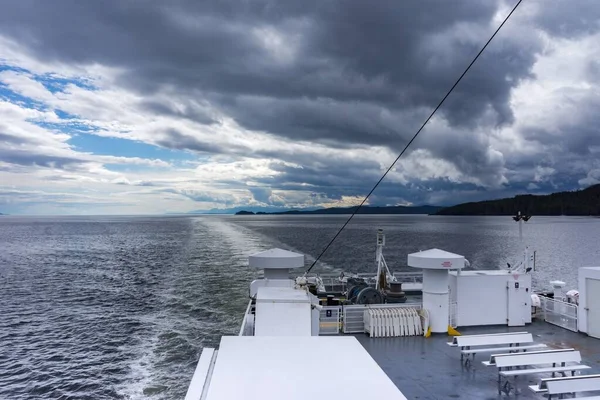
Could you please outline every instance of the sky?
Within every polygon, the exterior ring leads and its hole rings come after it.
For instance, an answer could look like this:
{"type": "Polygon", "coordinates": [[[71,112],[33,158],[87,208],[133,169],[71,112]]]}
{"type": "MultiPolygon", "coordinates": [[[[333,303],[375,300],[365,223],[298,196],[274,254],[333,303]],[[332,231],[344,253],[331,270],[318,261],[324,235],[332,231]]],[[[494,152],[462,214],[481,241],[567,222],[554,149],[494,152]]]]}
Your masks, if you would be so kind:
{"type": "MultiPolygon", "coordinates": [[[[516,1],[444,0],[399,1],[395,0],[275,0],[67,1],[22,0],[0,3],[0,214],[149,214],[243,207],[294,208],[357,205],[383,173],[510,10],[516,1]]],[[[576,190],[600,182],[600,3],[596,0],[525,0],[513,16],[368,202],[372,205],[444,205],[530,193],[576,190]]]]}

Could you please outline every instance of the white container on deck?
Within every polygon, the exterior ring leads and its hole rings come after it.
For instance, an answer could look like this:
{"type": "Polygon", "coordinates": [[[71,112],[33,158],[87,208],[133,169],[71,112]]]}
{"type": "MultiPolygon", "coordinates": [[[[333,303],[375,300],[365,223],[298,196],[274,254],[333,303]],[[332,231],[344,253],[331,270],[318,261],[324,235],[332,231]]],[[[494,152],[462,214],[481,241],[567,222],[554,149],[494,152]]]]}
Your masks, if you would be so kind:
{"type": "Polygon", "coordinates": [[[440,333],[447,332],[449,320],[448,270],[453,269],[459,269],[463,267],[465,263],[465,257],[438,249],[432,249],[414,253],[408,255],[408,266],[423,269],[423,308],[428,310],[430,322],[431,331],[435,333],[440,333]]]}
{"type": "Polygon", "coordinates": [[[255,336],[311,336],[312,331],[311,310],[311,301],[309,295],[304,291],[291,288],[275,287],[260,287],[256,297],[255,336]]]}
{"type": "Polygon", "coordinates": [[[592,337],[600,338],[600,267],[581,267],[578,272],[579,303],[578,312],[578,330],[587,334],[592,337]]]}
{"type": "Polygon", "coordinates": [[[254,336],[315,336],[319,334],[319,310],[314,306],[318,304],[318,299],[304,289],[296,288],[294,280],[289,279],[290,269],[304,267],[304,255],[280,249],[276,248],[254,254],[249,257],[249,266],[255,268],[264,270],[264,278],[253,281],[250,286],[250,297],[256,299],[256,310],[254,318],[254,336]]]}
{"type": "Polygon", "coordinates": [[[527,273],[504,270],[480,270],[474,271],[450,272],[449,278],[451,301],[456,303],[456,323],[457,327],[472,326],[497,325],[522,326],[531,322],[531,275],[527,273]]]}

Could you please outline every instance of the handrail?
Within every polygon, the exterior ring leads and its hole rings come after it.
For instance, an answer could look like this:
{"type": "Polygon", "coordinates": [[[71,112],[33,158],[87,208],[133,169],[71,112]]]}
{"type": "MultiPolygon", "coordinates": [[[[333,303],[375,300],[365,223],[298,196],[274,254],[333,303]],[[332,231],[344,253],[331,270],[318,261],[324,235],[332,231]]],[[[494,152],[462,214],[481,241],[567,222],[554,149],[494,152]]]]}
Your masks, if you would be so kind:
{"type": "Polygon", "coordinates": [[[244,316],[238,336],[244,336],[244,333],[247,322],[248,315],[251,315],[252,300],[249,301],[245,314],[244,315],[244,316]]]}
{"type": "Polygon", "coordinates": [[[541,306],[545,321],[572,331],[577,332],[578,330],[578,305],[560,299],[556,299],[545,296],[540,296],[541,306]]]}

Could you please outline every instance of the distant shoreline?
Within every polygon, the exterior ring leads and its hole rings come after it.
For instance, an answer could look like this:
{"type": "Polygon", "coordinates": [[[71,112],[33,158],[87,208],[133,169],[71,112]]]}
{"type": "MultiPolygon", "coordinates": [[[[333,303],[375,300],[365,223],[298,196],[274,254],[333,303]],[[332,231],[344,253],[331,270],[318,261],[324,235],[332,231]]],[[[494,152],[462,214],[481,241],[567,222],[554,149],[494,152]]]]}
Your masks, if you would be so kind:
{"type": "Polygon", "coordinates": [[[427,215],[434,214],[443,208],[442,207],[425,205],[423,206],[400,206],[378,207],[365,206],[360,208],[356,207],[334,208],[326,208],[314,210],[294,210],[271,212],[240,210],[233,215],[309,215],[349,215],[356,212],[357,215],[427,215]]]}
{"type": "MultiPolygon", "coordinates": [[[[499,217],[512,218],[514,214],[431,214],[407,213],[403,214],[399,213],[388,213],[368,214],[358,213],[357,216],[417,216],[440,217],[453,217],[457,218],[468,217],[499,217]]],[[[211,215],[220,216],[314,216],[318,215],[339,216],[348,216],[352,213],[337,213],[333,214],[327,213],[264,213],[242,214],[236,213],[234,214],[194,214],[192,215],[207,216],[213,216],[211,215]]],[[[568,215],[549,214],[545,215],[537,215],[531,216],[536,218],[543,217],[567,217],[571,218],[575,217],[580,218],[600,218],[600,215],[568,215]]]]}
{"type": "Polygon", "coordinates": [[[600,184],[596,184],[585,189],[576,191],[559,192],[546,195],[519,195],[512,198],[465,203],[441,209],[436,214],[441,215],[455,215],[459,216],[474,215],[484,216],[489,215],[498,215],[513,216],[520,212],[525,215],[542,216],[600,216],[600,184]]]}

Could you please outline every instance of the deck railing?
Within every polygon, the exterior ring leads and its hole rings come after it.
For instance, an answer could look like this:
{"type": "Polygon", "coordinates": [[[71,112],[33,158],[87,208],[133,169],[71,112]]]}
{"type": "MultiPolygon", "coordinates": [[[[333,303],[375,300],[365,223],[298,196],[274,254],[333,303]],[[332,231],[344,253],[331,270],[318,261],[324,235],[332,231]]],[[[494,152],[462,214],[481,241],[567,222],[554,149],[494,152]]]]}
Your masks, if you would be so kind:
{"type": "Polygon", "coordinates": [[[254,336],[254,315],[252,312],[252,301],[249,301],[241,326],[238,336],[254,336]]]}
{"type": "Polygon", "coordinates": [[[552,324],[556,325],[575,332],[578,332],[578,324],[577,320],[578,310],[578,305],[564,301],[563,300],[555,299],[545,296],[540,296],[541,306],[545,321],[552,324]]]}
{"type": "MultiPolygon", "coordinates": [[[[327,291],[332,292],[343,292],[347,289],[346,284],[340,280],[340,275],[335,273],[320,273],[318,275],[327,291]]],[[[400,271],[392,273],[397,282],[408,283],[422,283],[422,279],[423,275],[422,272],[404,271],[400,271]]],[[[370,284],[374,286],[376,281],[375,272],[367,273],[346,274],[350,276],[364,279],[370,284]]],[[[315,276],[318,274],[309,274],[309,276],[315,276]]]]}
{"type": "Polygon", "coordinates": [[[398,282],[409,283],[422,283],[423,281],[423,273],[421,272],[417,272],[404,271],[400,272],[395,272],[391,274],[395,277],[398,282]]]}
{"type": "Polygon", "coordinates": [[[342,306],[323,306],[320,312],[319,330],[319,334],[322,335],[338,334],[340,331],[341,320],[342,310],[342,306]]]}
{"type": "Polygon", "coordinates": [[[451,301],[449,304],[449,325],[454,328],[458,328],[457,327],[458,303],[455,301],[451,301]]]}

